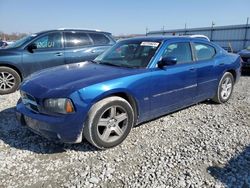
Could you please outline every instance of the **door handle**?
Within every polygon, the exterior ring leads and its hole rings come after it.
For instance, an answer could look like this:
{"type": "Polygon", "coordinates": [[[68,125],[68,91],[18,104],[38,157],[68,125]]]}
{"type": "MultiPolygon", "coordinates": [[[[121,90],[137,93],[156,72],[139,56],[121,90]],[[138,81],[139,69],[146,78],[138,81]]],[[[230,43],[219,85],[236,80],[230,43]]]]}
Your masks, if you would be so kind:
{"type": "Polygon", "coordinates": [[[62,52],[58,52],[54,54],[57,56],[62,56],[64,54],[62,52]]]}
{"type": "Polygon", "coordinates": [[[92,50],[91,53],[95,53],[96,51],[97,50],[92,50]]]}
{"type": "Polygon", "coordinates": [[[222,66],[226,63],[220,63],[219,66],[222,66]]]}

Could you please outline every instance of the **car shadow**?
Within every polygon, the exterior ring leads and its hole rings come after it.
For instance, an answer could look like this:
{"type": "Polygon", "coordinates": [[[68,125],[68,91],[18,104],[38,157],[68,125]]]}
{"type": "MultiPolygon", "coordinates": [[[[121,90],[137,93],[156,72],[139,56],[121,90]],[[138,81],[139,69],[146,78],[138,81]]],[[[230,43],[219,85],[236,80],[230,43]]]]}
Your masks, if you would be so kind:
{"type": "Polygon", "coordinates": [[[226,165],[222,167],[218,166],[212,166],[207,168],[208,172],[216,179],[217,179],[223,183],[226,187],[231,188],[237,187],[244,188],[249,188],[250,186],[250,145],[244,149],[244,151],[232,158],[226,165]]]}
{"type": "Polygon", "coordinates": [[[15,115],[15,108],[10,108],[4,110],[0,112],[0,144],[2,142],[11,147],[18,149],[31,151],[40,154],[47,154],[60,153],[64,152],[68,150],[73,150],[87,152],[92,152],[97,150],[97,149],[84,140],[82,143],[78,144],[67,144],[56,142],[52,140],[48,140],[36,134],[31,131],[26,127],[21,126],[17,121],[15,115]]]}

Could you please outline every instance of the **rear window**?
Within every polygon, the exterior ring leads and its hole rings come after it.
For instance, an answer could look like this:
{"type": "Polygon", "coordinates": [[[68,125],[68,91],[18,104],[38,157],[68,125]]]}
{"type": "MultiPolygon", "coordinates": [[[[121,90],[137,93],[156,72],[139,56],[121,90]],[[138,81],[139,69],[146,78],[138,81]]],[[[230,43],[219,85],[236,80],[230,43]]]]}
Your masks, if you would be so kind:
{"type": "Polygon", "coordinates": [[[73,32],[65,32],[65,41],[66,39],[65,43],[66,47],[83,47],[89,45],[91,45],[92,44],[90,39],[88,35],[85,33],[81,32],[77,32],[71,31],[73,32]]]}
{"type": "Polygon", "coordinates": [[[208,60],[213,58],[216,53],[216,52],[215,48],[209,45],[204,44],[200,43],[196,43],[194,44],[195,48],[196,54],[198,60],[208,60]]]}
{"type": "Polygon", "coordinates": [[[110,40],[103,34],[95,33],[89,33],[89,35],[92,39],[95,45],[96,44],[101,45],[104,44],[102,45],[109,44],[110,44],[110,40]]]}

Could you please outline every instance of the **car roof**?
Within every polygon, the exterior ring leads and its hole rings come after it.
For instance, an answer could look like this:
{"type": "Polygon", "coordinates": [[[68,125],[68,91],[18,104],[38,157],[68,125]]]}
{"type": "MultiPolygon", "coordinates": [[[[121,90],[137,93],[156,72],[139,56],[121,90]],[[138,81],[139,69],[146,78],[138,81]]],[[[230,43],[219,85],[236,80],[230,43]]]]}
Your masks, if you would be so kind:
{"type": "Polygon", "coordinates": [[[58,31],[76,31],[91,32],[99,33],[112,34],[109,32],[107,32],[96,29],[92,29],[80,28],[57,28],[59,29],[46,30],[35,33],[35,34],[39,34],[51,32],[58,31]]]}

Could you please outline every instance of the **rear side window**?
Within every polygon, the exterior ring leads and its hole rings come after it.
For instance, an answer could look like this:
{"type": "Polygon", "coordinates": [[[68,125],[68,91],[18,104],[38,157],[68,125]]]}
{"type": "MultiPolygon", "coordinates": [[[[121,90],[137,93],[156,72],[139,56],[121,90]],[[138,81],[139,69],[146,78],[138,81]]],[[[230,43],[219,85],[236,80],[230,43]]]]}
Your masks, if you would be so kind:
{"type": "Polygon", "coordinates": [[[215,49],[212,46],[200,43],[195,43],[194,45],[196,53],[197,59],[200,60],[208,60],[213,58],[216,53],[215,49]]]}
{"type": "Polygon", "coordinates": [[[94,43],[94,44],[103,45],[111,43],[110,42],[110,41],[104,34],[94,33],[89,33],[89,35],[92,39],[94,43]]]}
{"type": "Polygon", "coordinates": [[[81,32],[77,32],[71,31],[73,32],[65,32],[65,43],[66,47],[83,47],[89,45],[91,45],[92,44],[90,40],[90,39],[86,33],[81,32]]]}
{"type": "Polygon", "coordinates": [[[169,45],[168,45],[164,52],[162,57],[173,57],[177,58],[177,64],[192,62],[192,54],[191,50],[190,45],[189,43],[173,43],[169,45]]]}
{"type": "Polygon", "coordinates": [[[52,33],[44,35],[33,42],[35,43],[33,44],[36,44],[38,50],[39,49],[44,49],[49,48],[51,49],[62,48],[62,40],[61,35],[62,37],[61,33],[52,33]]]}

